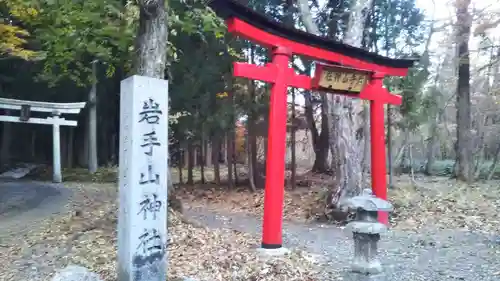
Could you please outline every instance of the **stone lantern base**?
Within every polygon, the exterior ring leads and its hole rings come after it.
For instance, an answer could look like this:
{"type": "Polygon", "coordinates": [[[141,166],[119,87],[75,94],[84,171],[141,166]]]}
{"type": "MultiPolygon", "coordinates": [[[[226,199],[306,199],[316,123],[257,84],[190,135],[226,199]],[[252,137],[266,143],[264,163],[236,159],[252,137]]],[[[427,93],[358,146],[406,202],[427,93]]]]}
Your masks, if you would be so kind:
{"type": "Polygon", "coordinates": [[[353,272],[364,274],[377,274],[382,272],[382,266],[378,258],[378,243],[380,239],[380,234],[387,230],[386,229],[385,225],[375,222],[361,222],[357,221],[349,224],[347,228],[353,233],[354,247],[354,259],[351,267],[353,272]]]}
{"type": "Polygon", "coordinates": [[[377,274],[382,272],[382,266],[380,262],[377,257],[377,244],[380,239],[380,234],[373,234],[359,233],[353,232],[354,244],[354,259],[351,267],[353,272],[365,274],[377,274]]]}

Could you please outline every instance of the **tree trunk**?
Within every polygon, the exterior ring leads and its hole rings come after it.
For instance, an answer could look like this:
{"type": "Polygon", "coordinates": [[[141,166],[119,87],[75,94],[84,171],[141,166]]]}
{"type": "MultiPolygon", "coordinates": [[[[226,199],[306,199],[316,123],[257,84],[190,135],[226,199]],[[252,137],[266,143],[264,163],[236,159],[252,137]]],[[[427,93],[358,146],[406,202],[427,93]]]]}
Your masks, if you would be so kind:
{"type": "Polygon", "coordinates": [[[36,144],[37,136],[37,132],[34,128],[32,131],[31,137],[31,141],[30,146],[31,155],[30,155],[32,159],[36,162],[37,161],[36,144]]]}
{"type": "Polygon", "coordinates": [[[73,127],[69,127],[68,129],[67,144],[67,166],[68,168],[72,168],[73,167],[74,157],[74,129],[73,127]]]}
{"type": "Polygon", "coordinates": [[[213,163],[212,158],[213,160],[212,151],[213,153],[212,147],[212,143],[211,143],[208,141],[206,141],[205,152],[205,161],[206,167],[212,167],[213,163]]]}
{"type": "Polygon", "coordinates": [[[67,131],[63,129],[61,130],[60,131],[60,158],[61,168],[68,168],[67,165],[68,145],[68,137],[66,132],[67,131]]]}
{"type": "Polygon", "coordinates": [[[86,125],[82,126],[82,130],[78,133],[83,134],[77,137],[78,145],[81,148],[77,151],[79,152],[78,157],[78,161],[80,166],[84,167],[88,167],[88,163],[89,157],[88,158],[89,153],[88,146],[88,141],[85,140],[89,139],[87,135],[89,130],[88,126],[88,122],[87,121],[86,125]]]}
{"type": "Polygon", "coordinates": [[[183,162],[184,165],[183,168],[187,168],[189,166],[187,166],[189,162],[189,157],[188,146],[186,143],[186,146],[184,150],[183,157],[184,161],[183,162]]]}
{"type": "Polygon", "coordinates": [[[405,128],[404,141],[405,145],[403,150],[402,151],[399,166],[400,171],[407,173],[409,171],[408,168],[410,167],[411,163],[409,163],[409,159],[411,146],[410,139],[410,130],[405,128]]]}
{"type": "MultiPolygon", "coordinates": [[[[363,186],[372,186],[369,182],[369,177],[371,173],[371,152],[370,119],[370,101],[362,101],[363,110],[362,125],[362,131],[363,133],[360,139],[363,145],[362,172],[362,180],[363,186]]],[[[358,20],[363,20],[363,28],[362,37],[360,45],[364,50],[369,50],[377,43],[370,34],[369,32],[363,32],[372,29],[377,30],[376,22],[373,22],[367,14],[358,20]]],[[[362,12],[364,13],[370,13],[367,11],[373,11],[375,8],[375,1],[371,1],[369,4],[370,6],[369,10],[362,12]]],[[[389,185],[390,187],[392,184],[392,179],[390,176],[389,185]]],[[[390,42],[388,37],[386,34],[386,42],[390,42]]],[[[387,28],[387,19],[385,25],[387,28]]]]}
{"type": "MultiPolygon", "coordinates": [[[[439,96],[433,96],[434,101],[436,105],[434,108],[435,116],[430,116],[430,123],[431,121],[429,132],[430,132],[428,141],[427,139],[426,156],[426,162],[424,172],[424,174],[430,176],[432,173],[432,167],[434,166],[435,158],[435,154],[436,142],[438,139],[438,125],[441,120],[441,116],[443,115],[446,107],[444,103],[443,105],[442,103],[440,94],[439,96]]],[[[435,87],[440,79],[440,71],[443,66],[443,63],[438,66],[436,75],[434,81],[434,85],[435,87]]],[[[426,55],[430,42],[430,38],[429,38],[426,45],[426,55]]],[[[429,35],[432,36],[433,32],[429,35]]]]}
{"type": "Polygon", "coordinates": [[[205,184],[205,163],[204,161],[205,157],[204,152],[205,154],[205,148],[204,150],[205,144],[205,139],[203,133],[202,134],[201,138],[200,153],[200,166],[201,180],[201,184],[205,184]]]}
{"type": "Polygon", "coordinates": [[[484,162],[484,154],[486,146],[485,139],[485,128],[487,125],[488,120],[488,116],[486,115],[487,116],[482,116],[482,120],[478,122],[478,127],[477,131],[479,136],[478,135],[478,140],[477,142],[479,147],[476,150],[473,154],[472,160],[473,159],[475,158],[475,162],[473,167],[473,175],[474,173],[473,179],[476,179],[480,177],[481,173],[481,166],[484,162]]]}
{"type": "MultiPolygon", "coordinates": [[[[2,139],[1,147],[0,152],[0,164],[2,165],[6,165],[10,163],[11,153],[10,146],[11,148],[12,132],[12,124],[9,122],[3,122],[2,139]]],[[[5,110],[5,115],[9,115],[11,114],[11,110],[5,110]]]]}
{"type": "Polygon", "coordinates": [[[456,158],[456,176],[458,180],[469,182],[472,180],[472,148],[470,144],[471,116],[470,85],[470,65],[469,48],[468,46],[470,37],[472,18],[468,10],[471,0],[456,0],[457,32],[458,55],[459,59],[457,91],[456,97],[457,111],[457,135],[456,158]]]}
{"type": "Polygon", "coordinates": [[[114,166],[118,161],[117,152],[117,140],[118,138],[116,133],[114,133],[110,139],[110,145],[109,145],[111,153],[111,162],[114,166]]]}
{"type": "Polygon", "coordinates": [[[257,139],[255,129],[255,121],[251,121],[247,124],[249,124],[248,128],[249,128],[248,132],[249,136],[247,140],[250,152],[249,153],[249,163],[252,167],[252,172],[248,174],[252,179],[255,185],[257,179],[259,176],[259,172],[257,168],[258,161],[257,158],[257,139]],[[250,125],[252,122],[251,128],[250,130],[250,125]]]}
{"type": "Polygon", "coordinates": [[[88,102],[89,109],[88,110],[88,125],[89,131],[87,135],[88,149],[88,168],[90,173],[92,174],[96,173],[98,168],[97,135],[97,82],[96,65],[97,61],[95,59],[92,63],[92,72],[93,82],[92,87],[89,93],[88,102]]]}
{"type": "MultiPolygon", "coordinates": [[[[255,82],[252,80],[249,81],[250,106],[250,110],[248,118],[247,127],[247,145],[248,153],[247,151],[248,158],[249,172],[248,176],[250,181],[251,189],[255,191],[256,187],[256,181],[258,176],[257,165],[257,149],[256,126],[256,122],[257,118],[255,110],[256,104],[256,99],[255,82]]],[[[250,50],[249,63],[254,65],[255,61],[255,50],[254,45],[250,44],[250,50]]]]}
{"type": "MultiPolygon", "coordinates": [[[[316,173],[323,174],[327,174],[331,173],[331,168],[328,163],[329,150],[328,143],[327,145],[323,145],[319,146],[317,150],[315,150],[315,160],[313,164],[312,171],[316,173]]],[[[322,135],[327,136],[327,133],[322,135]]]]}
{"type": "MultiPolygon", "coordinates": [[[[328,127],[329,129],[328,120],[328,110],[327,97],[323,95],[321,98],[322,99],[321,108],[321,131],[318,136],[318,133],[315,126],[314,118],[310,127],[314,126],[316,136],[314,139],[314,132],[313,135],[313,143],[315,154],[315,161],[312,168],[313,172],[320,173],[330,173],[333,168],[329,166],[328,162],[329,150],[329,136],[328,127]]],[[[312,115],[312,108],[311,106],[311,117],[312,115]]]]}
{"type": "Polygon", "coordinates": [[[414,163],[413,158],[412,150],[412,146],[410,143],[409,148],[409,156],[410,170],[410,174],[411,182],[415,185],[416,185],[416,181],[415,179],[413,163],[414,163]]]}
{"type": "Polygon", "coordinates": [[[232,148],[233,162],[234,178],[234,182],[236,186],[238,185],[239,181],[239,177],[238,173],[237,166],[238,161],[235,160],[237,160],[236,141],[236,139],[234,133],[231,142],[232,140],[232,148]]]}
{"type": "Polygon", "coordinates": [[[369,102],[363,102],[363,137],[364,141],[362,167],[363,165],[362,180],[363,186],[370,186],[369,182],[368,182],[370,170],[370,156],[371,158],[370,151],[370,113],[369,102]]]}
{"type": "Polygon", "coordinates": [[[232,189],[234,188],[233,173],[233,151],[232,144],[233,144],[231,136],[232,132],[232,130],[231,130],[227,133],[226,140],[226,154],[227,160],[226,158],[227,164],[227,174],[228,188],[232,189]]]}
{"type": "Polygon", "coordinates": [[[194,161],[194,148],[191,140],[188,140],[188,147],[187,151],[188,155],[187,167],[188,171],[188,175],[187,184],[189,185],[193,185],[194,183],[193,175],[194,161]]]}
{"type": "Polygon", "coordinates": [[[221,150],[220,139],[218,136],[214,136],[216,137],[213,137],[212,142],[213,151],[216,153],[212,153],[214,169],[214,180],[216,185],[220,185],[221,184],[220,175],[220,156],[221,150]]]}
{"type": "MultiPolygon", "coordinates": [[[[490,64],[488,76],[492,76],[494,81],[490,84],[489,79],[484,83],[486,84],[485,91],[486,93],[490,93],[493,87],[497,88],[500,83],[500,66],[492,61],[500,59],[500,48],[498,48],[495,55],[492,54],[490,58],[490,64]]],[[[493,125],[496,118],[488,118],[488,114],[484,117],[484,121],[481,132],[480,149],[478,153],[478,158],[482,158],[485,162],[488,157],[488,152],[485,151],[487,146],[485,142],[485,128],[488,124],[488,120],[491,120],[493,125]]],[[[479,166],[482,164],[478,164],[476,167],[476,171],[474,177],[475,179],[479,177],[481,170],[479,166]]],[[[493,158],[498,160],[498,154],[496,151],[493,158]]],[[[488,181],[493,175],[490,176],[490,170],[487,175],[488,181]]],[[[493,174],[496,167],[493,167],[493,174]]]]}
{"type": "MultiPolygon", "coordinates": [[[[335,175],[335,181],[339,186],[333,186],[332,192],[336,195],[330,196],[332,202],[328,202],[330,206],[339,207],[339,202],[349,197],[359,194],[362,187],[362,164],[359,143],[361,142],[356,139],[356,133],[360,127],[360,121],[357,116],[362,107],[360,101],[345,96],[333,95],[329,95],[328,110],[329,108],[329,142],[334,164],[333,168],[335,175]]],[[[347,31],[344,38],[344,43],[360,48],[363,37],[363,30],[366,19],[372,4],[372,0],[359,0],[352,2],[350,9],[351,13],[349,20],[347,31]]],[[[319,30],[313,20],[308,4],[308,0],[299,0],[299,8],[303,22],[308,32],[319,35],[319,30]]]]}
{"type": "MultiPolygon", "coordinates": [[[[321,105],[321,132],[318,133],[314,116],[314,110],[312,102],[312,93],[308,92],[304,94],[305,102],[305,114],[309,129],[311,130],[312,142],[315,154],[315,160],[313,166],[312,171],[318,173],[327,173],[331,170],[327,163],[329,150],[328,141],[329,137],[328,132],[328,120],[327,109],[328,107],[325,95],[321,95],[322,104],[321,105]]],[[[314,23],[310,14],[307,1],[300,1],[301,13],[303,21],[308,27],[308,31],[311,32],[311,30],[316,31],[311,33],[318,34],[318,30],[314,23]]]]}
{"type": "Polygon", "coordinates": [[[178,169],[179,177],[178,182],[181,186],[183,183],[183,176],[184,162],[184,158],[183,156],[185,152],[184,151],[182,148],[181,144],[180,146],[179,161],[178,165],[178,169]]]}
{"type": "Polygon", "coordinates": [[[198,149],[199,151],[198,147],[194,146],[193,147],[193,157],[192,155],[193,161],[193,167],[197,167],[198,165],[198,155],[199,157],[198,149]]]}
{"type": "Polygon", "coordinates": [[[222,142],[218,145],[220,145],[220,150],[222,155],[221,159],[222,158],[224,162],[225,163],[227,164],[227,160],[228,154],[227,145],[228,140],[227,139],[227,134],[225,134],[223,140],[222,138],[222,142]]]}
{"type": "Polygon", "coordinates": [[[498,144],[497,147],[496,151],[494,155],[493,161],[489,169],[487,177],[487,180],[491,180],[493,177],[495,173],[497,167],[498,161],[500,157],[500,144],[498,144]]]}
{"type": "MultiPolygon", "coordinates": [[[[361,146],[363,139],[357,139],[356,132],[361,129],[362,123],[359,117],[362,109],[362,101],[344,96],[335,96],[331,95],[329,105],[331,121],[329,120],[331,126],[329,130],[330,134],[330,148],[335,159],[335,178],[338,185],[335,191],[337,195],[332,197],[331,205],[337,206],[346,199],[358,195],[364,186],[362,182],[362,151],[361,146]]],[[[346,44],[357,47],[361,46],[365,21],[371,7],[372,0],[357,0],[352,3],[350,8],[351,14],[349,19],[348,28],[343,41],[346,44]]]]}
{"type": "Polygon", "coordinates": [[[397,170],[397,174],[401,174],[401,169],[404,164],[405,153],[407,149],[409,138],[409,131],[408,129],[404,129],[403,134],[403,142],[401,146],[395,156],[393,165],[397,170]]]}
{"type": "Polygon", "coordinates": [[[136,73],[139,75],[151,77],[160,79],[164,79],[165,75],[167,48],[168,31],[167,28],[167,20],[165,6],[165,0],[139,0],[140,12],[139,26],[136,44],[136,54],[137,54],[135,63],[136,73]]]}
{"type": "Polygon", "coordinates": [[[432,168],[434,164],[435,160],[434,152],[435,148],[435,144],[437,139],[439,116],[437,115],[435,119],[431,125],[430,134],[429,138],[427,142],[426,155],[426,162],[424,174],[429,176],[432,175],[432,168]]]}
{"type": "Polygon", "coordinates": [[[246,146],[247,152],[247,158],[248,172],[248,176],[250,188],[252,192],[255,192],[256,190],[255,179],[254,174],[255,174],[254,170],[254,166],[252,162],[252,154],[253,152],[250,143],[247,138],[246,146]]]}
{"type": "MultiPolygon", "coordinates": [[[[291,120],[291,161],[291,188],[294,189],[296,188],[296,141],[295,112],[295,94],[296,96],[295,88],[291,88],[292,97],[291,120]]],[[[290,27],[294,27],[293,8],[293,0],[286,0],[285,3],[284,13],[285,15],[285,24],[290,27]]]]}

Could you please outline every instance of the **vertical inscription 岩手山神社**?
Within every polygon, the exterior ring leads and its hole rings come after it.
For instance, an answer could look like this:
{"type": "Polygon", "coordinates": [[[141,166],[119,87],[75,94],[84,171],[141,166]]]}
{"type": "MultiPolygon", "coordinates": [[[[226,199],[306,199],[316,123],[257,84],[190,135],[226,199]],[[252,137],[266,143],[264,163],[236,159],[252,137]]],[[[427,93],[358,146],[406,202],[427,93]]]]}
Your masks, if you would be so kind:
{"type": "MultiPolygon", "coordinates": [[[[158,188],[166,188],[160,186],[160,174],[155,166],[154,155],[155,148],[162,147],[162,139],[157,135],[156,126],[167,126],[161,123],[163,115],[160,104],[152,98],[150,98],[143,102],[142,109],[139,113],[139,123],[141,124],[142,140],[140,146],[143,150],[143,155],[146,159],[147,164],[140,173],[139,186],[148,190],[144,190],[141,199],[138,203],[140,209],[137,213],[144,222],[156,221],[158,213],[162,211],[166,206],[159,196],[158,188]]],[[[148,224],[140,234],[138,238],[139,242],[134,257],[134,262],[137,266],[141,266],[159,259],[162,259],[165,254],[166,248],[164,241],[163,233],[153,224],[148,224]]]]}

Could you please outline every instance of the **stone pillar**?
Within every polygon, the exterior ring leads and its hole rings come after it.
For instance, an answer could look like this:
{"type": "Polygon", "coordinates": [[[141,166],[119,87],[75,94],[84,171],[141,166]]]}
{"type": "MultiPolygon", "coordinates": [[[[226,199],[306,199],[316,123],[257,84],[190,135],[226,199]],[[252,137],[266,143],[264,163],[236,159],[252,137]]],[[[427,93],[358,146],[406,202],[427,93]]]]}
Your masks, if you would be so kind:
{"type": "Polygon", "coordinates": [[[60,135],[60,112],[56,111],[54,111],[51,118],[54,122],[52,126],[53,130],[53,182],[56,183],[61,183],[62,181],[61,162],[61,158],[60,135]]]}
{"type": "Polygon", "coordinates": [[[168,128],[168,81],[140,76],[133,76],[121,81],[120,114],[120,144],[119,167],[119,199],[120,205],[118,225],[118,281],[165,281],[167,273],[167,256],[166,252],[167,236],[167,212],[168,128]]]}

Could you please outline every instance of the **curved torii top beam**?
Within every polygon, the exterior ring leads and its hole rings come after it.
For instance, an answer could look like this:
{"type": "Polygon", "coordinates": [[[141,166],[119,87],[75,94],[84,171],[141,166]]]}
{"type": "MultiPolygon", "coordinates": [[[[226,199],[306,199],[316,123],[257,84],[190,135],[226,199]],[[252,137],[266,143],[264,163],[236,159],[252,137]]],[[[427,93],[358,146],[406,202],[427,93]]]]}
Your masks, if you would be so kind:
{"type": "Polygon", "coordinates": [[[285,46],[290,49],[293,54],[305,56],[320,61],[345,65],[361,69],[369,70],[381,74],[393,76],[404,76],[408,73],[408,68],[412,67],[418,59],[395,59],[382,56],[371,52],[296,29],[287,27],[277,22],[265,15],[257,12],[250,8],[234,0],[213,0],[208,5],[215,11],[217,15],[225,19],[228,26],[228,31],[266,47],[270,47],[285,46]]]}

